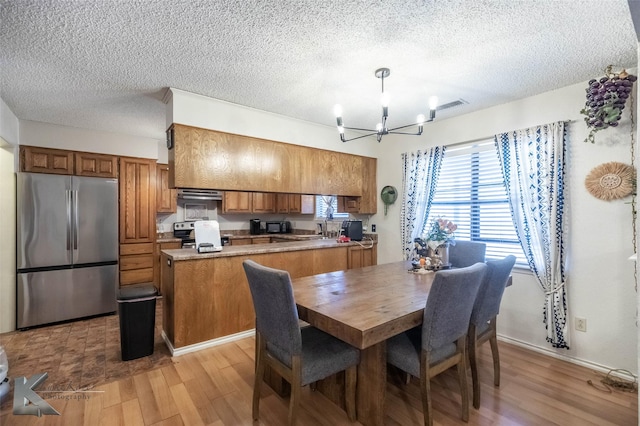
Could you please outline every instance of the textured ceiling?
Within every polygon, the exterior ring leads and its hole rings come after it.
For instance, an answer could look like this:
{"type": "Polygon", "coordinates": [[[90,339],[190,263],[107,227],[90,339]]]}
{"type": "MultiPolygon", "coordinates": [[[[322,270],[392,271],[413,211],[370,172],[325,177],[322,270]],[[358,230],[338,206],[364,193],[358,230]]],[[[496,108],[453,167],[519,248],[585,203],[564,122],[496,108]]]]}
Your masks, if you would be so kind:
{"type": "Polygon", "coordinates": [[[29,120],[164,139],[165,106],[161,101],[167,86],[320,124],[335,125],[332,109],[335,102],[343,104],[345,126],[372,127],[379,121],[380,80],[374,77],[375,68],[388,67],[391,72],[384,89],[390,93],[389,128],[412,122],[418,112],[427,113],[427,97],[437,94],[442,104],[463,98],[468,104],[437,113],[441,119],[530,96],[602,75],[606,66],[637,67],[636,37],[627,0],[593,1],[454,1],[241,0],[192,1],[176,0],[0,0],[0,96],[19,119],[29,120]]]}

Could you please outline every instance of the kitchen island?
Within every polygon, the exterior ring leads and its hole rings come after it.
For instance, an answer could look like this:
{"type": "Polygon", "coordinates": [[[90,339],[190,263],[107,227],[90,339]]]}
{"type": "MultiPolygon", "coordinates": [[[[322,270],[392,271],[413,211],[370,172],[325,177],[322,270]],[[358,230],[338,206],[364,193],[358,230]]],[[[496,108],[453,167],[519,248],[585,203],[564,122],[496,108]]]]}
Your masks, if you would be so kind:
{"type": "Polygon", "coordinates": [[[288,271],[292,278],[296,278],[376,264],[377,245],[371,241],[339,243],[334,239],[306,239],[296,241],[235,246],[225,246],[221,252],[209,253],[199,253],[194,249],[181,249],[163,250],[161,256],[163,299],[163,338],[174,356],[233,339],[243,337],[254,329],[255,317],[250,293],[242,265],[244,259],[251,259],[263,265],[288,271]]]}

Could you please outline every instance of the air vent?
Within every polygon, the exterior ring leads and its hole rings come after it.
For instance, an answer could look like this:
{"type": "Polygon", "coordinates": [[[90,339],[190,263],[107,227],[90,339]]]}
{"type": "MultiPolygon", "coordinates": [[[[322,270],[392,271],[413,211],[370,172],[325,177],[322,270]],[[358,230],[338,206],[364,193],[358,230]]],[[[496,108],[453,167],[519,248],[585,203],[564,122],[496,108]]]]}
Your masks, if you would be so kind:
{"type": "Polygon", "coordinates": [[[436,111],[444,110],[466,104],[470,103],[462,99],[458,99],[458,100],[437,106],[436,111]]]}

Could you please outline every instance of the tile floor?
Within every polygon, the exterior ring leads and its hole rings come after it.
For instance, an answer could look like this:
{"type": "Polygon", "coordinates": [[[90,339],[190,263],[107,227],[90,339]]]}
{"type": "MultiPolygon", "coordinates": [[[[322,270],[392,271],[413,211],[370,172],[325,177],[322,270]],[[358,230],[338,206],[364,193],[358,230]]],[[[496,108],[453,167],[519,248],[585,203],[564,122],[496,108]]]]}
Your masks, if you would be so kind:
{"type": "Polygon", "coordinates": [[[128,361],[121,361],[119,318],[117,314],[104,316],[21,331],[0,334],[0,345],[4,346],[9,362],[9,377],[13,385],[13,379],[23,376],[28,378],[37,373],[45,372],[49,374],[44,387],[89,388],[170,364],[172,360],[169,351],[161,337],[162,319],[162,299],[158,299],[156,306],[154,353],[150,356],[128,361]]]}

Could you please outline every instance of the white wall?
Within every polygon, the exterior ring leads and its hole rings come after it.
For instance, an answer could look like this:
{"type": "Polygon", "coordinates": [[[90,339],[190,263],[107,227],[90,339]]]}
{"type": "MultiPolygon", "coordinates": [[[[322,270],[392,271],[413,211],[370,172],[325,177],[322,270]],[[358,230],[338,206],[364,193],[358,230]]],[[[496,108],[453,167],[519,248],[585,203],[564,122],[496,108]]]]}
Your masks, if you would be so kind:
{"type": "MultiPolygon", "coordinates": [[[[546,335],[542,320],[543,294],[529,272],[514,273],[514,284],[505,293],[501,309],[498,331],[502,336],[558,354],[609,368],[623,368],[633,372],[637,372],[636,319],[636,294],[634,288],[633,262],[626,260],[633,252],[631,236],[632,214],[628,199],[605,202],[592,197],[584,188],[584,179],[592,168],[609,161],[631,162],[629,106],[625,109],[623,125],[598,132],[595,145],[583,142],[587,134],[587,129],[579,112],[585,101],[586,82],[448,120],[436,120],[425,127],[425,132],[420,138],[396,137],[380,144],[378,152],[378,186],[391,185],[402,188],[401,153],[426,149],[437,144],[446,145],[479,139],[498,133],[557,121],[572,120],[568,127],[569,152],[568,201],[569,226],[568,269],[568,293],[570,350],[555,350],[545,340],[546,335]],[[573,320],[575,316],[587,318],[587,333],[574,331],[573,320]]],[[[399,234],[400,201],[390,208],[388,217],[377,214],[379,236],[379,263],[401,260],[402,256],[399,234]]]]}
{"type": "Polygon", "coordinates": [[[19,123],[17,118],[3,100],[0,97],[0,137],[4,139],[7,144],[16,145],[18,144],[19,136],[19,123]]]}
{"type": "Polygon", "coordinates": [[[160,147],[166,147],[165,142],[150,138],[126,135],[115,132],[107,132],[77,128],[27,120],[20,120],[20,145],[29,145],[43,147],[126,156],[145,158],[158,159],[160,147]]]}
{"type": "MultiPolygon", "coordinates": [[[[336,128],[294,119],[218,100],[172,88],[172,99],[167,105],[167,116],[173,116],[173,122],[197,127],[270,140],[366,156],[372,156],[371,151],[368,144],[351,144],[341,142],[336,128]]],[[[329,109],[326,114],[333,114],[329,109]]]]}
{"type": "Polygon", "coordinates": [[[0,228],[0,249],[0,333],[11,331],[15,329],[15,282],[16,278],[15,237],[16,210],[15,205],[15,186],[14,163],[13,147],[0,137],[0,206],[0,223],[4,224],[0,228]]]}
{"type": "Polygon", "coordinates": [[[0,223],[4,224],[0,228],[0,252],[0,333],[11,331],[15,329],[15,243],[15,210],[14,145],[18,144],[19,134],[19,125],[18,120],[1,98],[0,101],[0,206],[0,223]]]}

